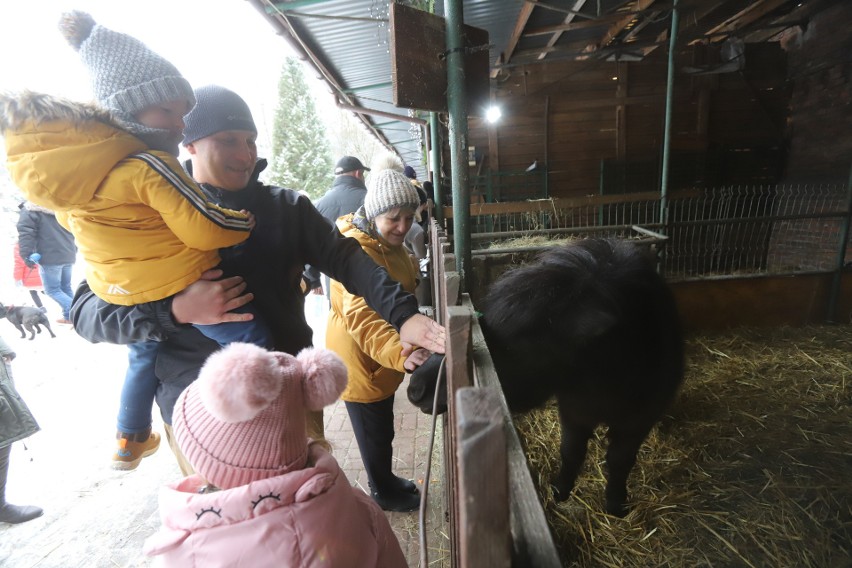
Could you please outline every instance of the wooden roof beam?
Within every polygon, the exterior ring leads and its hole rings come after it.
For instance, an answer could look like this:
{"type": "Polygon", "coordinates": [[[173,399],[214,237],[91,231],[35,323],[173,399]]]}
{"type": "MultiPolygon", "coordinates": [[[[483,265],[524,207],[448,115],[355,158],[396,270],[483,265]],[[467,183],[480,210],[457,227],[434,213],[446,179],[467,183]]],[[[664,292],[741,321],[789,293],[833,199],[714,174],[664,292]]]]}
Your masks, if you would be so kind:
{"type": "MultiPolygon", "coordinates": [[[[571,12],[566,17],[563,22],[563,25],[571,24],[576,15],[586,2],[586,0],[575,0],[573,7],[571,8],[571,12]]],[[[555,32],[552,37],[548,41],[547,48],[551,48],[556,44],[564,32],[560,30],[555,32]]],[[[543,59],[547,56],[547,52],[542,52],[538,57],[539,61],[543,59]]]]}
{"type": "MultiPolygon", "coordinates": [[[[724,5],[726,0],[718,0],[714,2],[704,1],[697,5],[694,10],[683,15],[680,20],[682,25],[679,34],[685,42],[687,37],[694,37],[702,33],[692,28],[699,25],[702,20],[710,14],[724,5]],[[691,33],[686,32],[691,29],[691,33]]],[[[654,40],[653,44],[642,49],[643,55],[646,56],[665,43],[668,37],[669,29],[663,29],[654,40]]],[[[692,43],[688,40],[687,43],[692,43]]]]}
{"type": "Polygon", "coordinates": [[[561,24],[528,29],[524,32],[522,37],[533,37],[543,35],[549,35],[561,31],[568,31],[598,27],[603,27],[609,24],[606,18],[602,18],[595,20],[586,20],[578,22],[563,23],[561,24]]]}
{"type": "Polygon", "coordinates": [[[506,48],[501,57],[502,61],[507,63],[510,61],[520,39],[524,29],[535,6],[533,3],[526,3],[521,6],[513,31],[506,48]]]}
{"type": "MultiPolygon", "coordinates": [[[[635,15],[631,13],[618,20],[610,26],[599,41],[595,44],[591,44],[585,49],[591,53],[607,46],[632,22],[636,19],[635,15]]],[[[642,11],[648,9],[656,0],[638,0],[634,11],[642,11]]]]}
{"type": "Polygon", "coordinates": [[[563,13],[576,17],[587,19],[596,19],[596,16],[580,12],[579,9],[567,9],[545,3],[538,0],[524,0],[526,3],[546,9],[563,13]]]}
{"type": "Polygon", "coordinates": [[[728,19],[721,24],[705,32],[704,36],[711,36],[709,41],[721,41],[738,30],[762,18],[783,5],[793,0],[759,0],[728,19]]]}
{"type": "Polygon", "coordinates": [[[632,10],[606,14],[591,20],[575,21],[565,24],[561,24],[536,28],[530,28],[525,30],[522,37],[531,37],[541,35],[548,35],[557,31],[568,31],[608,26],[610,22],[618,21],[630,14],[638,17],[644,15],[648,15],[653,18],[670,7],[658,5],[651,9],[643,11],[632,10]]]}

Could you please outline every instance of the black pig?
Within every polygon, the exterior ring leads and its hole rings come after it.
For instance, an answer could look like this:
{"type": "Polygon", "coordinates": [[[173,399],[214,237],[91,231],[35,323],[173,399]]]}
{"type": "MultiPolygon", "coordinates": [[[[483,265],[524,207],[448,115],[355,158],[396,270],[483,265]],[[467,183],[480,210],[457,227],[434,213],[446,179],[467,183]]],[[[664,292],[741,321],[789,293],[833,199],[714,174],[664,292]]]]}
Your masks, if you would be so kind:
{"type": "Polygon", "coordinates": [[[483,303],[483,329],[505,395],[512,411],[526,411],[544,404],[552,395],[557,397],[562,434],[561,447],[561,470],[554,482],[556,499],[565,500],[572,490],[586,454],[588,441],[598,424],[608,425],[606,511],[621,517],[628,512],[626,483],[641,444],[673,399],[682,380],[684,368],[682,334],[675,301],[663,278],[656,272],[647,249],[629,241],[610,239],[588,239],[551,249],[529,264],[509,271],[492,284],[483,303]]]}

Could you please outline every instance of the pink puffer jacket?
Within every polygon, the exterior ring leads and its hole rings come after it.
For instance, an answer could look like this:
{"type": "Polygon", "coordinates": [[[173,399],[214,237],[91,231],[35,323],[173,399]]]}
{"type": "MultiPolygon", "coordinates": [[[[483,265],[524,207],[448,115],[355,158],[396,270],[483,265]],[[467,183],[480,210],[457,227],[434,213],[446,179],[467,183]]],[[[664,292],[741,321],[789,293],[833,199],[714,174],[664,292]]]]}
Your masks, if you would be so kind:
{"type": "Polygon", "coordinates": [[[159,556],[159,565],[184,568],[195,567],[280,567],[319,568],[352,567],[407,568],[406,560],[383,512],[367,495],[351,486],[335,459],[318,445],[311,445],[309,467],[280,476],[257,481],[245,486],[203,494],[197,492],[205,483],[199,476],[192,476],[162,489],[159,502],[163,528],[145,542],[144,552],[150,556],[159,556]]]}

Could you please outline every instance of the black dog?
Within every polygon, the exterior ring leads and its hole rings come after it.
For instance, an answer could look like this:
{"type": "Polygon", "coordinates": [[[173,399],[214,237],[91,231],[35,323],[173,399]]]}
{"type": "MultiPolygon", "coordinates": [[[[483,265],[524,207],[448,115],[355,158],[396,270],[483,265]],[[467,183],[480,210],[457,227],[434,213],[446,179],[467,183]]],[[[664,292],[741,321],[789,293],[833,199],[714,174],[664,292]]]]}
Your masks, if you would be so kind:
{"type": "Polygon", "coordinates": [[[586,454],[587,444],[597,424],[608,424],[606,510],[621,517],[628,512],[626,482],[641,443],[673,399],[683,377],[684,364],[680,324],[675,301],[664,280],[656,272],[647,252],[626,241],[589,239],[568,246],[555,247],[535,262],[508,272],[492,285],[484,303],[483,329],[510,409],[522,412],[542,405],[554,394],[558,402],[562,432],[561,453],[562,468],[555,482],[557,500],[565,500],[572,490],[586,454]]]}
{"type": "Polygon", "coordinates": [[[41,333],[40,325],[43,325],[48,331],[53,339],[56,337],[51,328],[48,320],[44,312],[38,308],[26,306],[5,306],[0,303],[0,318],[5,317],[21,332],[21,339],[26,337],[25,329],[30,332],[30,340],[34,339],[36,333],[41,333]]]}

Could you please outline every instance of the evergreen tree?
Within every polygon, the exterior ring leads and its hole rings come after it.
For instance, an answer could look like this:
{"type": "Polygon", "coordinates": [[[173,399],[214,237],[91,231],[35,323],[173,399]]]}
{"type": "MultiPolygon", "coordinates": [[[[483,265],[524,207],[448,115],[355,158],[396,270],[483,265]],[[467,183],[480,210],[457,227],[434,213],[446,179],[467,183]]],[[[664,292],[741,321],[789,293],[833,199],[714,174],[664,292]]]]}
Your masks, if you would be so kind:
{"type": "Polygon", "coordinates": [[[302,70],[301,63],[293,58],[288,58],[284,63],[279,81],[279,97],[273,123],[271,164],[269,177],[271,183],[296,190],[304,190],[313,200],[321,197],[331,185],[333,176],[333,166],[327,137],[302,70]]]}
{"type": "Polygon", "coordinates": [[[329,125],[330,141],[333,156],[337,158],[348,155],[359,158],[364,164],[370,167],[374,159],[388,150],[370,133],[364,125],[351,111],[338,109],[337,113],[332,117],[329,125]]]}

